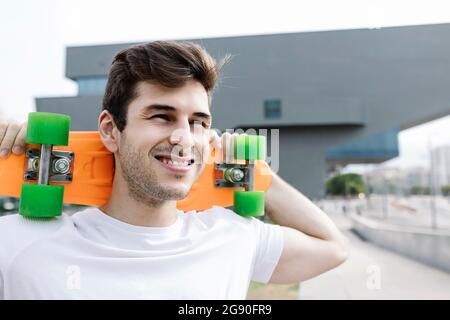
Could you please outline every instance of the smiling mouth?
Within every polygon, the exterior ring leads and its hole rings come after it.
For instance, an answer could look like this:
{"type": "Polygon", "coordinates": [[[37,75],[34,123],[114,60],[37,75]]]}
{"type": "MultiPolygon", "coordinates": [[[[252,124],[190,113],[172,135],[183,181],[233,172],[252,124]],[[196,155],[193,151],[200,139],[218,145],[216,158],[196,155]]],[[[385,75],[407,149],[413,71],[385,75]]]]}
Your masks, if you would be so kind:
{"type": "Polygon", "coordinates": [[[160,162],[174,168],[187,168],[191,166],[194,162],[194,158],[178,158],[172,159],[172,157],[163,155],[157,155],[153,157],[160,162]]]}

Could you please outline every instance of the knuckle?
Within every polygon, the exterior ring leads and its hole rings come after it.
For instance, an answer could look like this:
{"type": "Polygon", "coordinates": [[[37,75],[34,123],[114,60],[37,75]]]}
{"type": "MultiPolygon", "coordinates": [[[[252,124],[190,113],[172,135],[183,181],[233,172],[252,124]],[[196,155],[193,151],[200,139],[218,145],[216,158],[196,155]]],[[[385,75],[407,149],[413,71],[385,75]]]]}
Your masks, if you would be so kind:
{"type": "Polygon", "coordinates": [[[13,147],[15,147],[24,148],[26,145],[24,140],[20,140],[15,142],[13,147]]]}
{"type": "Polygon", "coordinates": [[[19,123],[15,122],[11,122],[8,127],[8,130],[19,131],[21,127],[21,125],[19,123]]]}
{"type": "Polygon", "coordinates": [[[21,128],[21,130],[25,133],[27,129],[27,122],[23,122],[25,123],[22,123],[21,128]]]}
{"type": "Polygon", "coordinates": [[[9,136],[5,136],[3,139],[2,143],[1,144],[2,147],[11,147],[11,146],[13,143],[13,137],[9,136]]]}
{"type": "Polygon", "coordinates": [[[4,149],[11,150],[12,146],[12,142],[11,141],[3,140],[3,141],[0,146],[0,149],[4,149]]]}

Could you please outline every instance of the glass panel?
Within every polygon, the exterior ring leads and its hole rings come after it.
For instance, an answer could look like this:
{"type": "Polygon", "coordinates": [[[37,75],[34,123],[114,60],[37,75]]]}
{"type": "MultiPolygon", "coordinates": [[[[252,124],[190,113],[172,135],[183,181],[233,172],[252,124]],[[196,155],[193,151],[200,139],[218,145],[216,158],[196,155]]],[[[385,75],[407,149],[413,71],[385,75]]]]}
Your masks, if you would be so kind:
{"type": "Polygon", "coordinates": [[[106,86],[107,78],[105,77],[86,77],[84,78],[78,78],[76,81],[78,85],[78,95],[80,96],[99,95],[103,95],[106,86]]]}
{"type": "Polygon", "coordinates": [[[282,118],[281,117],[281,100],[277,99],[272,99],[274,100],[265,100],[264,103],[264,112],[265,118],[272,119],[282,118]]]}

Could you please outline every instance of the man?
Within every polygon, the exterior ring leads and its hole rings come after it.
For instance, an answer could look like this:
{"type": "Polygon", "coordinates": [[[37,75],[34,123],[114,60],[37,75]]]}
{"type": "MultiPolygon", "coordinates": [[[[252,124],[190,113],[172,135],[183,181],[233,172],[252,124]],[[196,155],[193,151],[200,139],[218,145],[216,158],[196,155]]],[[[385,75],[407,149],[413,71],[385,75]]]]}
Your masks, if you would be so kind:
{"type": "MultiPolygon", "coordinates": [[[[211,127],[212,116],[210,110],[213,92],[225,59],[217,63],[201,46],[188,42],[157,41],[124,49],[116,55],[111,66],[98,125],[102,141],[115,156],[115,172],[111,198],[101,208],[89,208],[70,216],[66,215],[50,221],[28,220],[16,214],[0,218],[0,295],[6,299],[204,299],[242,299],[246,297],[249,282],[296,283],[318,275],[337,266],[347,259],[348,251],[347,241],[326,214],[272,171],[272,183],[265,195],[266,213],[275,224],[266,224],[254,218],[244,218],[225,208],[216,206],[201,212],[182,212],[176,208],[176,201],[184,198],[204,167],[201,155],[208,154],[210,142],[223,150],[225,159],[229,159],[235,135],[223,134],[220,138],[211,127]]],[[[26,126],[5,122],[0,125],[0,151],[22,153],[25,145],[26,126]]]]}

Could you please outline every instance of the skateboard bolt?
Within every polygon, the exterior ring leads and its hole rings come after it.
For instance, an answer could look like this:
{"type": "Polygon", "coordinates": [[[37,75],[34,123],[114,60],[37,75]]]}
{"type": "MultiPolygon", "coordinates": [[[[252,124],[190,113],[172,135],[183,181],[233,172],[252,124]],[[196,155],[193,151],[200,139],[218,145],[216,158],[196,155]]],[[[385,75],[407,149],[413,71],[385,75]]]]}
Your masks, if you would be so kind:
{"type": "Polygon", "coordinates": [[[242,180],[244,176],[244,174],[242,170],[240,169],[233,168],[226,170],[225,175],[226,180],[227,180],[231,182],[238,182],[242,180]]]}
{"type": "Polygon", "coordinates": [[[234,169],[231,174],[232,174],[233,179],[236,181],[241,181],[243,179],[244,175],[243,171],[239,169],[234,169]]]}
{"type": "Polygon", "coordinates": [[[31,165],[33,170],[36,171],[38,171],[39,165],[39,159],[36,158],[32,160],[32,165],[31,165]]]}
{"type": "Polygon", "coordinates": [[[68,172],[69,170],[70,165],[68,160],[66,159],[58,159],[54,164],[54,170],[59,173],[64,174],[68,172]]]}

